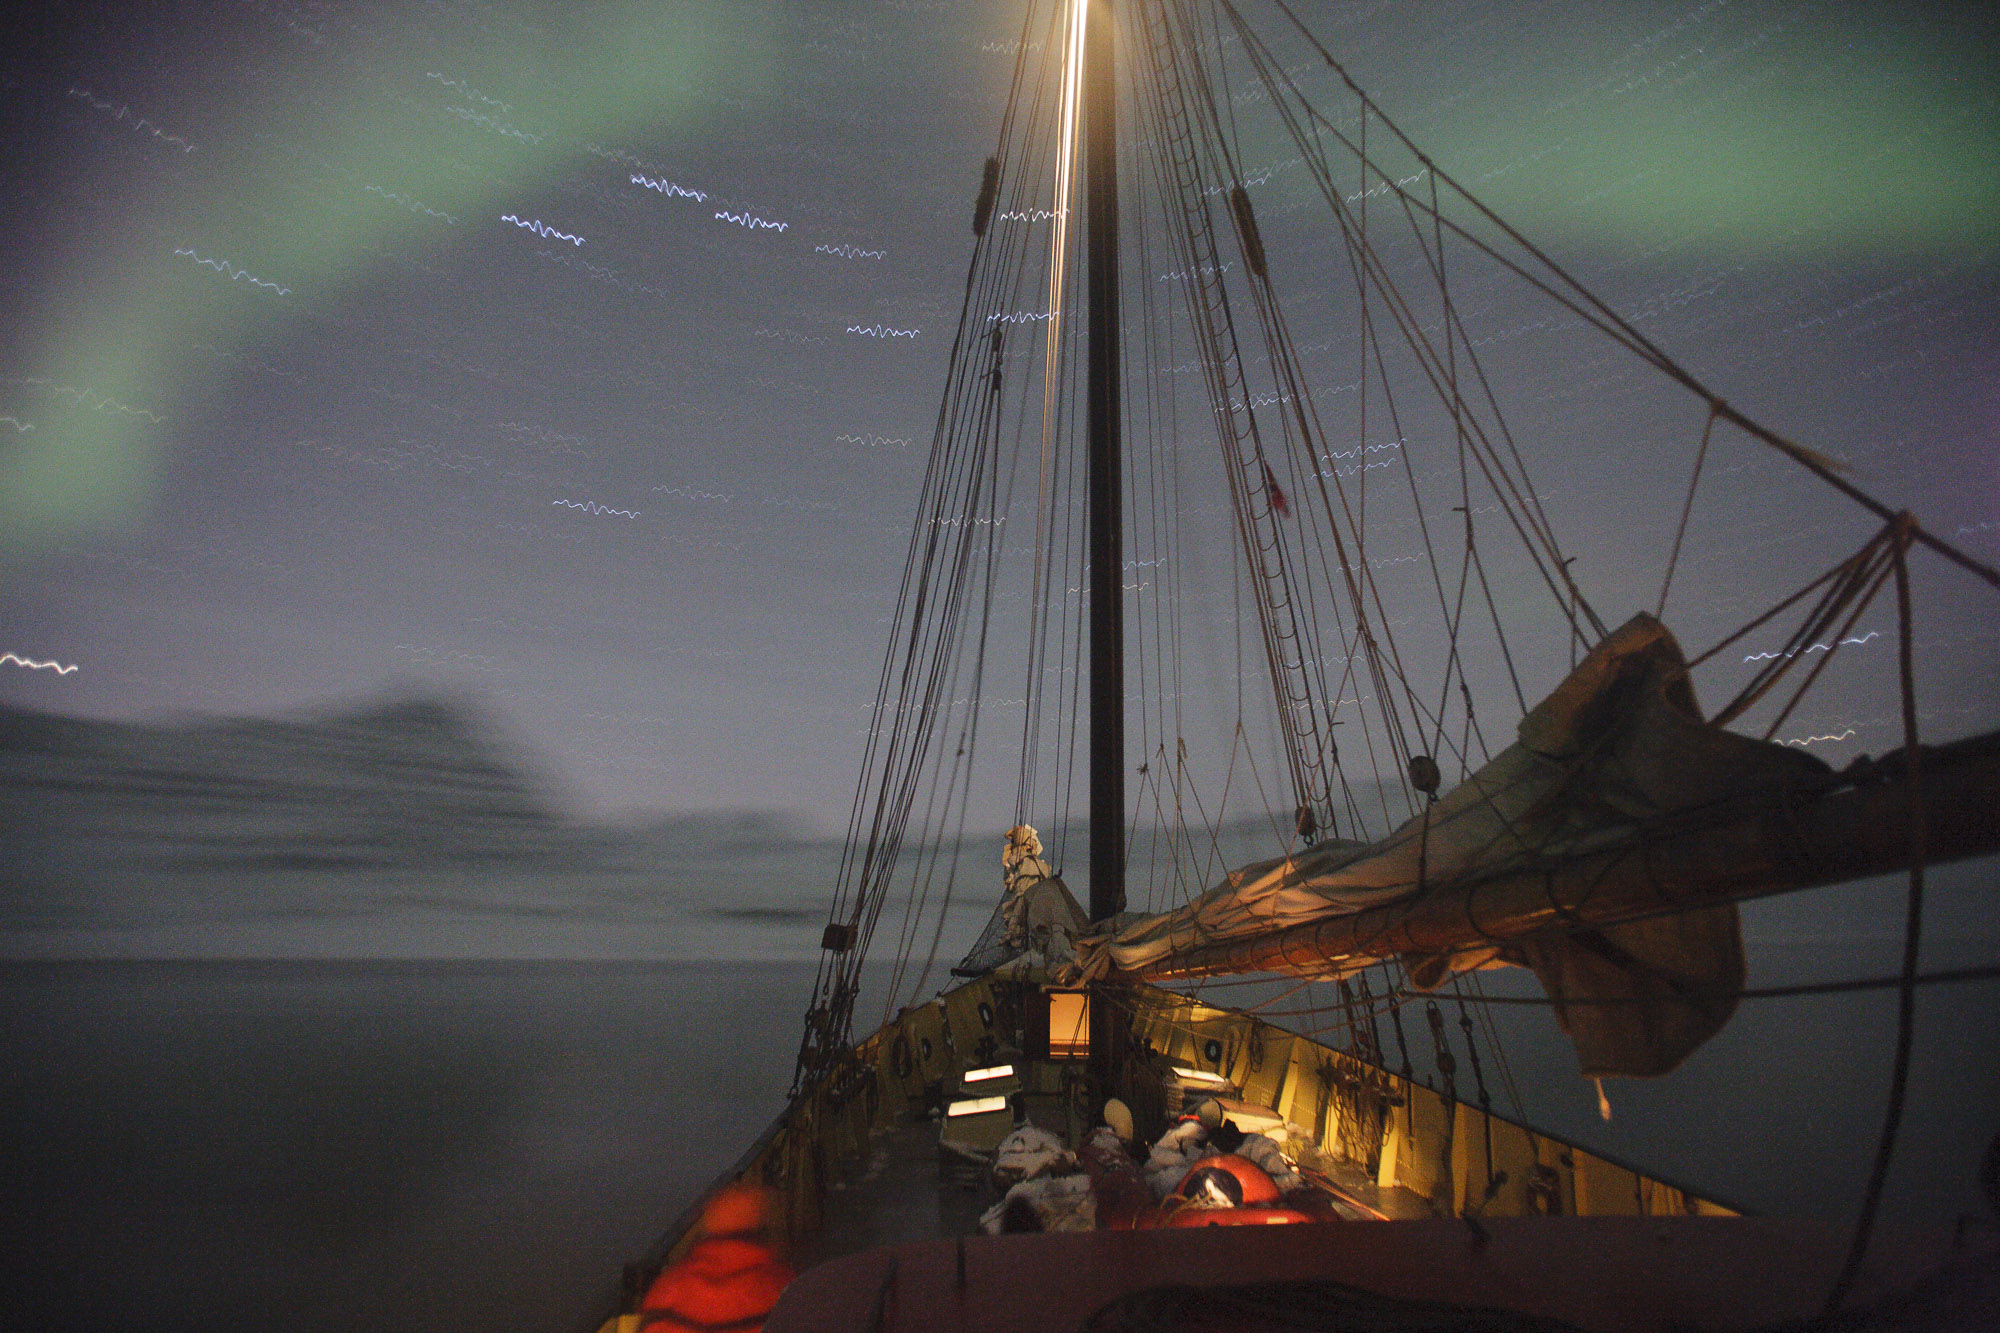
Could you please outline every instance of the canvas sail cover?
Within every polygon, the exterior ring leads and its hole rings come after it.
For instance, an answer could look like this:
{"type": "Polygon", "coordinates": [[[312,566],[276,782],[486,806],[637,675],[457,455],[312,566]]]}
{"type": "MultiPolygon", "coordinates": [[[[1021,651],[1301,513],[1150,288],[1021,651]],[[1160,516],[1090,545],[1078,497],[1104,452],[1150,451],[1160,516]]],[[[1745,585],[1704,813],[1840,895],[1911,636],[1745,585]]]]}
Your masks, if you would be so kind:
{"type": "Polygon", "coordinates": [[[1087,931],[1087,916],[1058,875],[1028,877],[1012,883],[970,951],[950,971],[957,977],[980,977],[1032,952],[1047,963],[1065,964],[1071,961],[1073,940],[1087,931]]]}
{"type": "MultiPolygon", "coordinates": [[[[1826,766],[1800,751],[1711,728],[1702,720],[1678,645],[1659,621],[1640,613],[1605,640],[1518,726],[1518,739],[1431,807],[1376,843],[1329,840],[1304,851],[1243,867],[1186,906],[1078,945],[1085,976],[1114,969],[1141,977],[1170,974],[1175,957],[1221,942],[1242,940],[1622,843],[1653,819],[1743,792],[1824,774],[1826,766]]],[[[1582,931],[1563,930],[1508,942],[1486,940],[1469,920],[1462,950],[1404,961],[1418,985],[1434,985],[1455,972],[1498,961],[1532,966],[1557,1004],[1557,1017],[1576,1043],[1586,1074],[1668,1072],[1728,1019],[1742,984],[1743,960],[1736,908],[1726,904],[1668,917],[1582,931]]],[[[1326,959],[1324,970],[1294,961],[1282,969],[1294,975],[1343,976],[1377,960],[1366,955],[1326,959]]]]}

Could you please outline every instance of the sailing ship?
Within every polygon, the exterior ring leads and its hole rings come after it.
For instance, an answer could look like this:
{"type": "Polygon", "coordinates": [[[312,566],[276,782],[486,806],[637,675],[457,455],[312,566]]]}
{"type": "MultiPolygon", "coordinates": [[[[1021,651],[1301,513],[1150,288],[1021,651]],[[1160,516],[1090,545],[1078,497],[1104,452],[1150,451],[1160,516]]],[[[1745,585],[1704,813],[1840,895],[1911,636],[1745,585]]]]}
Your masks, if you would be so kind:
{"type": "MultiPolygon", "coordinates": [[[[974,192],[964,296],[788,1108],[720,1180],[768,1184],[807,1269],[768,1328],[1321,1327],[1364,1316],[1380,1327],[1761,1326],[1866,1302],[1954,1257],[1927,1237],[1870,1240],[1900,1094],[1895,1094],[1858,1227],[1777,1223],[1537,1129],[1494,1105],[1498,1051],[1481,1052],[1479,972],[1529,968],[1591,1078],[1667,1076],[1731,1019],[1746,982],[1737,902],[1895,871],[1910,876],[1896,1079],[1907,1069],[1924,867],[2000,849],[2000,733],[1924,743],[1912,663],[1912,563],[2000,588],[2000,574],[1857,485],[1838,464],[1737,409],[1452,178],[1362,90],[1298,11],[1274,0],[1253,24],[1238,0],[1033,0],[1023,21],[997,143],[974,192]],[[1544,503],[1482,323],[1510,284],[1684,404],[1687,483],[1650,607],[1622,576],[1592,579],[1544,503]],[[1055,1222],[1041,1236],[992,1235],[994,1150],[1023,1119],[1074,1150],[1115,1095],[1145,1142],[1202,1099],[1273,1140],[1338,1221],[1111,1230],[1055,1222]],[[1866,539],[1689,654],[1669,627],[1675,578],[1711,454],[1762,449],[1852,502],[1866,539]],[[1894,606],[1898,746],[1837,770],[1778,735],[1874,605],[1894,606]],[[1193,657],[1218,623],[1233,637],[1237,708],[1200,752],[1193,657]],[[1007,890],[985,933],[931,998],[947,905],[990,890],[1000,849],[1007,890]],[[1219,978],[1263,978],[1271,995],[1331,983],[1311,1036],[1214,990],[1219,978]],[[903,908],[881,1023],[862,1022],[864,963],[892,904],[903,908]],[[1711,711],[1717,661],[1751,636],[1778,645],[1711,711]],[[1228,615],[1196,568],[1229,546],[1228,615]],[[1300,331],[1333,311],[1347,329],[1316,346],[1300,331]],[[977,767],[1002,733],[1013,772],[977,767]],[[1313,312],[1280,293],[1288,278],[1313,287],[1313,312]],[[1262,822],[1230,823],[1251,789],[1262,822]]],[[[638,1326],[637,1297],[690,1243],[698,1202],[634,1265],[606,1333],[638,1326]]]]}

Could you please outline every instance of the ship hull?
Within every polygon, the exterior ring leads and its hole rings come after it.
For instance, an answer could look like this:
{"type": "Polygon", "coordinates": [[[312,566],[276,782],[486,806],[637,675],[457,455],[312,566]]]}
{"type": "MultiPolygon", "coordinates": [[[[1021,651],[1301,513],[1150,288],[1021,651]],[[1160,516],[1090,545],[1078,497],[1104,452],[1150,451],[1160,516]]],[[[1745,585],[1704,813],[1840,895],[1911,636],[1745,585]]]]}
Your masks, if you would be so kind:
{"type": "MultiPolygon", "coordinates": [[[[1279,1330],[1346,1327],[1637,1330],[1751,1330],[1803,1323],[1817,1315],[1845,1257],[1848,1232],[1842,1227],[1775,1218],[1499,1218],[1470,1228],[1463,1220],[990,1237],[909,1244],[852,1256],[809,1270],[787,1292],[765,1326],[767,1333],[828,1329],[988,1331],[1013,1330],[1279,1330]]],[[[1863,1313],[1843,1327],[1991,1327],[2000,1313],[2000,1247],[1989,1230],[1973,1241],[1945,1227],[1887,1233],[1874,1246],[1849,1303],[1863,1313]]]]}

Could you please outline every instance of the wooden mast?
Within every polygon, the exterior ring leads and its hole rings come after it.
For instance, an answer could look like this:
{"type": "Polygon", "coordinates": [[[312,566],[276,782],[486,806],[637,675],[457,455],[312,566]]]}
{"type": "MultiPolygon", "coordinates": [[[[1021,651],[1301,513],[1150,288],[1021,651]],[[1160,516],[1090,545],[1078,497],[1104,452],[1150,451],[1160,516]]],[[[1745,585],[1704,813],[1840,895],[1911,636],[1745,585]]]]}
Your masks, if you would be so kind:
{"type": "MultiPolygon", "coordinates": [[[[1096,923],[1125,909],[1124,806],[1124,711],[1120,336],[1114,31],[1112,0],[1073,0],[1089,6],[1084,37],[1081,120],[1086,209],[1087,357],[1087,509],[1090,647],[1089,916],[1096,923]]],[[[1090,1072],[1098,1103],[1119,1088],[1124,1029],[1101,987],[1093,987],[1090,1026],[1090,1072]]]]}
{"type": "Polygon", "coordinates": [[[1087,482],[1090,654],[1089,916],[1097,922],[1124,909],[1124,684],[1122,604],[1121,399],[1114,36],[1112,0],[1076,0],[1088,4],[1082,84],[1082,127],[1086,209],[1087,341],[1087,482]]]}

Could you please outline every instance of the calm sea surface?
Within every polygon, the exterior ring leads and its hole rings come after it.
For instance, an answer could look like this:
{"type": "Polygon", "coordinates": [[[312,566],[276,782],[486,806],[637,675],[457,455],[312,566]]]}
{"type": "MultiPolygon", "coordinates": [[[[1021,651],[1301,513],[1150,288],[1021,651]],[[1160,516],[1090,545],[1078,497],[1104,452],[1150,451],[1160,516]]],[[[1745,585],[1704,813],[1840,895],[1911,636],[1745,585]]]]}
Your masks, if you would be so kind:
{"type": "Polygon", "coordinates": [[[5,967],[0,1085],[8,1299],[15,1328],[370,1329],[574,1330],[651,1238],[779,1112],[813,971],[809,965],[221,963],[85,963],[5,967]]]}
{"type": "MultiPolygon", "coordinates": [[[[636,1255],[780,1110],[812,969],[802,964],[91,963],[0,965],[0,1225],[5,1231],[4,1323],[17,1328],[463,1329],[572,1333],[636,1255]]],[[[1616,1118],[1607,1125],[1544,1013],[1498,1010],[1510,1070],[1531,1119],[1760,1210],[1844,1216],[1857,1200],[1879,1122],[1894,1021],[1889,995],[1747,1002],[1737,1021],[1671,1081],[1611,1086],[1616,1118]]],[[[1971,1172],[2000,1121],[1999,988],[1985,983],[1926,990],[1910,1110],[1889,1204],[1899,1216],[1941,1216],[1977,1207],[1971,1172]]],[[[1858,973],[1805,948],[1756,950],[1752,985],[1858,973]]],[[[1482,1050],[1498,1109],[1509,1109],[1495,1059],[1482,1050]]],[[[1940,952],[1926,966],[1965,965],[1940,952]]]]}

